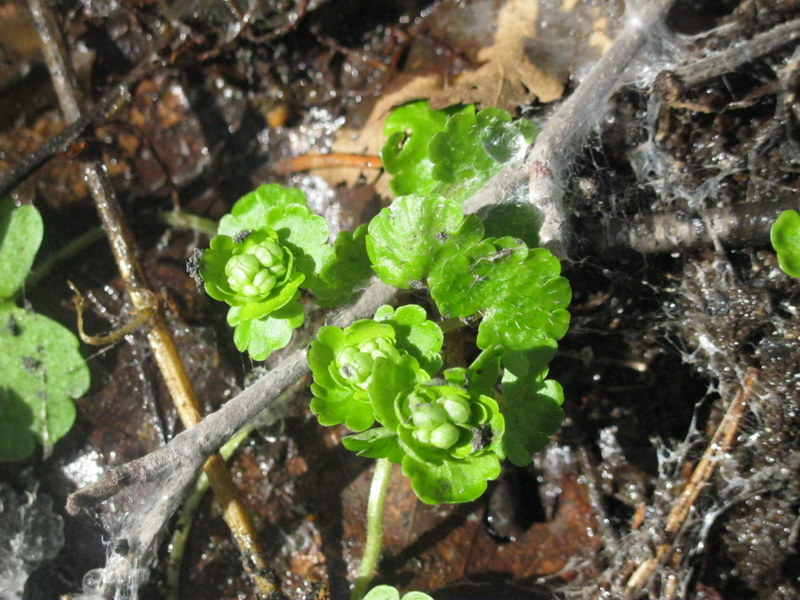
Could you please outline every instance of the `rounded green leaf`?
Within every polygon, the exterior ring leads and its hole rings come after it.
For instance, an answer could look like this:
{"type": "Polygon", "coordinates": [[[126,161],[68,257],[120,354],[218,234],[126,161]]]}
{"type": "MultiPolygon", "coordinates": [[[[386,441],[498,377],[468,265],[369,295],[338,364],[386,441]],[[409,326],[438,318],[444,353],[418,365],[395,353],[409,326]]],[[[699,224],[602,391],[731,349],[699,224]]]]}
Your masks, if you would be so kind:
{"type": "Polygon", "coordinates": [[[89,371],[78,349],[79,343],[74,334],[58,323],[42,315],[18,308],[9,302],[0,304],[0,378],[6,391],[3,401],[5,426],[9,427],[8,417],[16,415],[20,429],[27,426],[43,446],[47,456],[54,444],[69,431],[75,419],[76,413],[72,399],[82,396],[88,389],[90,381],[89,371]],[[25,411],[18,402],[26,404],[30,411],[25,411]]]}
{"type": "Polygon", "coordinates": [[[538,381],[529,377],[518,377],[506,371],[503,378],[503,395],[501,409],[507,425],[502,440],[502,444],[505,455],[513,463],[519,466],[526,466],[531,463],[531,455],[545,446],[549,441],[549,436],[557,431],[563,420],[564,413],[561,407],[564,401],[563,390],[555,380],[538,381]]]}
{"type": "Polygon", "coordinates": [[[373,274],[366,248],[367,225],[361,225],[352,233],[345,231],[339,233],[334,243],[333,252],[328,261],[320,270],[319,277],[311,288],[320,306],[324,307],[341,306],[353,300],[359,293],[373,274]]]}
{"type": "Polygon", "coordinates": [[[391,462],[398,464],[402,461],[403,454],[398,442],[396,433],[384,427],[378,427],[348,436],[342,439],[343,445],[349,450],[363,457],[376,459],[381,458],[385,458],[391,462]]]}
{"type": "Polygon", "coordinates": [[[410,479],[414,492],[426,504],[456,503],[467,502],[477,499],[485,492],[489,481],[497,478],[500,473],[500,463],[497,455],[493,453],[485,453],[458,460],[454,459],[445,459],[440,465],[419,461],[408,455],[403,458],[402,471],[410,479]]]}
{"type": "Polygon", "coordinates": [[[437,253],[450,237],[458,232],[465,220],[460,205],[442,197],[405,196],[398,199],[389,207],[382,210],[370,223],[366,246],[374,270],[385,283],[402,288],[407,288],[419,285],[437,259],[437,253]]]}
{"type": "MultiPolygon", "coordinates": [[[[392,586],[384,585],[380,585],[371,589],[366,595],[363,600],[400,600],[399,592],[392,586]]],[[[406,593],[401,600],[435,600],[424,592],[412,591],[406,593]]]]}
{"type": "Polygon", "coordinates": [[[443,334],[441,328],[435,323],[427,319],[427,313],[421,306],[410,304],[395,309],[387,305],[382,306],[376,311],[374,319],[379,322],[385,322],[394,328],[397,347],[413,356],[426,371],[432,376],[442,367],[441,351],[443,342],[443,334]]]}
{"type": "Polygon", "coordinates": [[[384,125],[384,133],[386,140],[381,150],[382,163],[386,172],[393,176],[389,185],[395,196],[411,194],[426,194],[437,184],[432,175],[433,165],[428,157],[428,145],[433,135],[444,129],[448,116],[464,108],[456,106],[441,110],[432,110],[425,99],[406,104],[394,109],[387,118],[384,125]]]}
{"type": "Polygon", "coordinates": [[[780,267],[784,272],[793,277],[800,278],[800,213],[793,210],[788,210],[781,213],[771,228],[770,235],[772,246],[776,250],[780,267]]]}
{"type": "Polygon", "coordinates": [[[305,318],[303,308],[299,301],[295,298],[276,311],[266,316],[248,319],[242,318],[241,314],[248,306],[231,307],[228,313],[228,321],[234,328],[234,344],[239,351],[248,353],[253,360],[264,360],[274,351],[285,347],[291,340],[294,329],[300,326],[305,318]]]}
{"type": "Polygon", "coordinates": [[[286,188],[278,184],[268,184],[260,186],[237,201],[231,209],[230,213],[221,218],[217,233],[235,237],[242,231],[260,229],[266,227],[271,227],[267,217],[267,212],[272,208],[278,206],[298,205],[306,206],[307,202],[305,196],[301,190],[294,188],[286,188]]]}
{"type": "Polygon", "coordinates": [[[32,205],[24,205],[17,207],[11,198],[0,198],[0,300],[13,297],[22,286],[30,270],[42,239],[43,231],[42,219],[37,209],[32,205]]]}

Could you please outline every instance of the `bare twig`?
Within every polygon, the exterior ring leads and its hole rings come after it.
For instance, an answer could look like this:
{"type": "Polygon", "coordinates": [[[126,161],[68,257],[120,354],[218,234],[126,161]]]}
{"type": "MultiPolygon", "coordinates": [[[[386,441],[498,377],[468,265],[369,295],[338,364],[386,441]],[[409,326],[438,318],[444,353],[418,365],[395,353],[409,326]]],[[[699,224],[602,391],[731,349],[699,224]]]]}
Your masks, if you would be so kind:
{"type": "Polygon", "coordinates": [[[676,101],[685,89],[717,76],[734,71],[739,66],[771,52],[776,49],[800,39],[800,18],[777,26],[724,50],[715,52],[700,60],[696,60],[671,70],[664,71],[657,76],[652,88],[660,95],[664,101],[670,103],[676,101]]]}
{"type": "MultiPolygon", "coordinates": [[[[84,164],[84,176],[96,205],[104,229],[109,239],[114,257],[135,311],[143,315],[149,315],[148,342],[181,419],[186,427],[196,425],[202,418],[199,402],[179,356],[167,325],[157,307],[156,296],[150,289],[137,258],[132,236],[126,226],[104,167],[99,161],[91,161],[84,164]]],[[[277,589],[268,572],[255,530],[240,500],[225,462],[218,454],[211,454],[206,462],[204,468],[235,540],[246,561],[245,566],[261,595],[268,598],[276,593],[277,589]]],[[[29,0],[28,4],[42,44],[43,52],[62,111],[69,121],[77,122],[81,119],[83,102],[59,26],[49,4],[43,0],[29,0]]],[[[136,545],[143,550],[155,541],[160,527],[152,531],[144,530],[136,545]]]]}
{"type": "Polygon", "coordinates": [[[688,516],[704,485],[710,480],[719,461],[731,448],[749,398],[759,375],[758,370],[750,369],[747,373],[743,385],[731,402],[707,446],[705,452],[695,468],[668,516],[664,530],[667,539],[657,547],[655,555],[641,563],[624,585],[623,600],[636,598],[647,583],[657,567],[672,554],[674,541],[686,522],[688,516]]]}
{"type": "Polygon", "coordinates": [[[156,60],[143,62],[135,68],[117,84],[113,86],[89,109],[84,112],[59,132],[23,159],[0,175],[0,197],[9,193],[25,179],[59,153],[63,152],[91,125],[114,111],[116,107],[126,96],[130,87],[150,70],[160,63],[156,60]]]}
{"type": "Polygon", "coordinates": [[[549,119],[538,136],[527,160],[529,171],[529,202],[542,213],[543,221],[539,235],[541,243],[550,247],[556,254],[564,256],[568,247],[568,231],[566,211],[562,201],[564,176],[576,153],[583,147],[583,143],[605,113],[607,101],[620,84],[624,74],[650,40],[655,36],[664,17],[675,0],[651,0],[638,8],[636,14],[626,14],[626,24],[612,45],[596,64],[583,82],[549,119]]]}
{"type": "Polygon", "coordinates": [[[737,204],[733,206],[708,209],[702,215],[683,212],[662,213],[615,220],[611,219],[603,223],[591,222],[582,223],[580,229],[581,236],[592,248],[594,253],[602,253],[631,250],[645,254],[692,250],[707,244],[715,239],[729,247],[765,243],[769,238],[769,228],[782,211],[795,208],[797,204],[796,199],[784,199],[779,201],[737,204]]]}

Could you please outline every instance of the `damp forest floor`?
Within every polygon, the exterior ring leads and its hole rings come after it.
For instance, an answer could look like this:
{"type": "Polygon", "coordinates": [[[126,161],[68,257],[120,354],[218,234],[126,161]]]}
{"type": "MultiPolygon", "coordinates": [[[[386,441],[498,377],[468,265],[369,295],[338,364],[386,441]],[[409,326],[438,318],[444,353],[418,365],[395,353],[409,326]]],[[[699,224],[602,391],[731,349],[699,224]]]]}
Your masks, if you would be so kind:
{"type": "MultiPolygon", "coordinates": [[[[424,506],[398,471],[390,482],[379,581],[428,592],[437,599],[676,598],[707,600],[787,600],[800,597],[800,283],[781,272],[768,238],[768,226],[781,209],[800,206],[800,48],[797,41],[800,3],[790,0],[677,1],[609,99],[584,116],[593,128],[559,182],[570,224],[564,271],[573,288],[572,323],[550,368],[565,389],[565,424],[528,468],[506,467],[482,499],[462,505],[424,506]],[[777,41],[754,51],[746,44],[771,31],[777,41]]],[[[236,0],[61,0],[52,4],[83,91],[95,106],[118,94],[42,166],[26,174],[11,192],[17,202],[34,202],[44,216],[43,258],[100,225],[79,165],[90,155],[104,161],[152,287],[166,300],[167,321],[205,411],[212,412],[282,357],[257,364],[235,350],[222,306],[204,295],[187,272],[186,263],[209,239],[189,216],[217,220],[241,196],[263,182],[300,187],[334,231],[363,224],[385,204],[387,178],[367,160],[381,149],[380,124],[390,106],[426,97],[436,106],[475,101],[543,124],[580,83],[642,2],[549,0],[421,1],[286,0],[277,3],[236,0]],[[311,153],[348,155],[323,168],[308,169],[294,158],[311,153]]],[[[164,446],[182,427],[142,334],[137,332],[107,347],[81,347],[92,373],[92,389],[78,402],[77,424],[49,455],[0,465],[0,527],[29,528],[28,547],[0,545],[0,578],[27,578],[23,598],[67,598],[81,594],[82,582],[114,552],[100,514],[89,508],[72,517],[64,509],[68,493],[97,480],[102,472],[164,446]],[[28,514],[28,521],[9,525],[13,514],[28,514]]],[[[270,564],[291,599],[347,599],[365,537],[364,515],[372,465],[341,446],[342,429],[322,429],[308,409],[308,380],[293,386],[290,417],[256,426],[229,461],[232,476],[253,518],[270,564]]],[[[0,0],[0,172],[25,161],[65,126],[26,1],[0,0]]],[[[152,560],[153,567],[139,591],[140,598],[252,598],[256,597],[212,494],[206,493],[196,510],[175,584],[168,584],[170,530],[152,560]]],[[[75,331],[75,310],[67,279],[88,295],[87,330],[108,331],[126,320],[128,305],[109,245],[101,236],[25,291],[24,301],[75,331]]],[[[313,329],[326,318],[319,310],[306,319],[313,329]]],[[[299,332],[290,350],[303,346],[310,333],[299,332]]]]}

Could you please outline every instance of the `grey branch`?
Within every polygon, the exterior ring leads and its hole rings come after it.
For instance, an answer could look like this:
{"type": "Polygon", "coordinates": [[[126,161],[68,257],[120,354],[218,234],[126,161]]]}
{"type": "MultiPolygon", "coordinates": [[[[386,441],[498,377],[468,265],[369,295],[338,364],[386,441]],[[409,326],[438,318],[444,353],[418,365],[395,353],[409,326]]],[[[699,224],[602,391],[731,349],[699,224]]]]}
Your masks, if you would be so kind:
{"type": "Polygon", "coordinates": [[[565,257],[569,244],[566,211],[562,200],[564,176],[573,162],[574,157],[606,111],[608,100],[621,84],[626,71],[645,47],[657,34],[673,0],[652,0],[639,8],[637,14],[626,14],[626,24],[609,49],[595,65],[586,78],[546,123],[538,137],[528,158],[529,180],[529,201],[542,215],[543,219],[539,240],[557,255],[565,257]]]}

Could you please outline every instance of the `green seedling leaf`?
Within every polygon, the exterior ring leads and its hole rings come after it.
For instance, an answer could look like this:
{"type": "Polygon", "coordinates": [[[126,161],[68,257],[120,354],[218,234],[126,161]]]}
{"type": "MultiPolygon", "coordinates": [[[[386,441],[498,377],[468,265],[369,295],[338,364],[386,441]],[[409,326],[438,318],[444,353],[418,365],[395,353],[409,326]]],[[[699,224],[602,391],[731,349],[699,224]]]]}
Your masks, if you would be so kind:
{"type": "Polygon", "coordinates": [[[770,235],[772,246],[776,250],[780,267],[784,272],[793,277],[800,278],[800,213],[793,210],[788,210],[781,213],[771,228],[770,235]]]}
{"type": "Polygon", "coordinates": [[[0,389],[0,429],[0,462],[22,460],[31,455],[35,449],[36,441],[33,410],[13,389],[3,386],[0,389]]]}
{"type": "Polygon", "coordinates": [[[527,120],[512,121],[510,114],[500,109],[486,108],[476,112],[475,105],[456,105],[440,110],[432,110],[426,101],[416,101],[395,109],[387,119],[384,131],[387,137],[382,153],[384,168],[393,176],[389,186],[397,196],[413,194],[425,196],[432,195],[443,195],[460,204],[477,190],[507,162],[521,157],[536,135],[536,127],[527,120]]]}
{"type": "Polygon", "coordinates": [[[365,245],[367,230],[367,225],[361,225],[352,233],[345,231],[339,233],[334,243],[333,252],[328,263],[323,266],[320,272],[318,284],[312,289],[320,306],[325,307],[341,306],[350,302],[360,293],[362,287],[366,285],[373,273],[365,245]]]}
{"type": "Polygon", "coordinates": [[[285,347],[290,342],[293,330],[301,325],[304,319],[304,311],[296,296],[293,300],[278,310],[267,315],[258,318],[242,319],[241,312],[248,307],[235,306],[230,308],[228,314],[228,323],[234,327],[234,344],[239,351],[248,353],[253,360],[264,360],[274,351],[285,347]]]}
{"type": "Polygon", "coordinates": [[[432,190],[458,202],[463,202],[476,191],[508,161],[522,157],[526,149],[535,136],[535,126],[528,120],[511,121],[510,113],[496,108],[486,108],[476,113],[473,105],[469,105],[464,109],[449,117],[444,130],[433,135],[428,147],[429,157],[434,164],[432,175],[438,183],[432,190]]]}
{"type": "MultiPolygon", "coordinates": [[[[397,589],[392,586],[384,585],[380,585],[371,589],[366,595],[363,600],[400,600],[400,595],[397,589]]],[[[402,598],[402,600],[434,600],[432,597],[424,593],[416,591],[412,591],[406,593],[402,598]]]]}
{"type": "Polygon", "coordinates": [[[343,445],[349,450],[354,452],[360,456],[376,459],[381,458],[385,458],[394,463],[399,464],[402,460],[403,454],[398,442],[398,438],[396,433],[384,427],[379,427],[348,436],[342,439],[343,445]]]}
{"type": "Polygon", "coordinates": [[[454,106],[441,110],[430,110],[427,100],[419,100],[401,106],[393,110],[386,120],[384,127],[385,142],[380,153],[384,169],[393,176],[388,186],[396,197],[413,194],[427,195],[438,183],[432,176],[433,164],[428,157],[428,145],[433,135],[444,129],[448,116],[466,108],[454,106]]]}
{"type": "Polygon", "coordinates": [[[398,348],[414,357],[428,374],[432,376],[436,374],[442,365],[441,351],[443,342],[443,334],[439,326],[434,322],[427,320],[427,315],[424,309],[417,305],[406,305],[396,309],[386,304],[377,310],[374,317],[375,321],[388,323],[394,328],[396,338],[395,342],[398,348]]]}
{"type": "Polygon", "coordinates": [[[255,230],[265,227],[272,227],[267,214],[273,207],[284,207],[292,205],[307,206],[306,198],[301,190],[294,188],[286,188],[278,184],[268,184],[260,186],[237,201],[231,209],[230,213],[223,216],[219,223],[217,233],[235,237],[242,231],[255,230]]]}
{"type": "Polygon", "coordinates": [[[42,239],[43,231],[42,219],[37,209],[31,205],[16,206],[11,198],[1,198],[0,203],[0,300],[12,298],[22,286],[30,270],[42,239]]]}
{"type": "Polygon", "coordinates": [[[550,345],[548,338],[558,340],[566,333],[570,320],[570,314],[566,308],[571,300],[571,291],[568,281],[562,277],[547,279],[531,277],[520,277],[519,283],[520,289],[518,293],[506,295],[492,307],[487,308],[478,330],[477,345],[482,348],[500,345],[516,350],[540,349],[544,352],[548,352],[550,345]]]}
{"type": "Polygon", "coordinates": [[[55,443],[69,431],[75,419],[76,411],[72,400],[81,396],[87,391],[90,382],[89,371],[78,350],[79,340],[67,329],[47,317],[16,307],[10,302],[2,302],[0,306],[0,377],[4,392],[0,394],[0,403],[3,407],[3,431],[14,432],[0,446],[6,454],[0,455],[1,460],[24,458],[32,448],[30,436],[34,436],[44,446],[45,455],[49,455],[55,443]],[[19,440],[20,447],[10,447],[13,439],[19,440]]]}
{"type": "Polygon", "coordinates": [[[464,318],[479,313],[483,315],[476,344],[485,350],[497,345],[516,350],[526,350],[549,344],[545,338],[561,339],[569,325],[569,314],[566,309],[571,299],[571,291],[567,280],[560,276],[560,263],[549,251],[540,248],[529,250],[522,241],[514,238],[488,239],[438,264],[432,269],[429,279],[431,294],[443,316],[464,318]]]}
{"type": "Polygon", "coordinates": [[[419,285],[437,259],[438,252],[447,241],[460,230],[465,221],[460,205],[442,197],[426,198],[418,196],[405,196],[398,199],[389,207],[382,210],[370,223],[366,246],[374,270],[385,283],[401,288],[407,288],[419,285]]]}
{"type": "Polygon", "coordinates": [[[408,454],[404,457],[402,463],[402,472],[410,479],[414,492],[424,502],[430,505],[469,502],[478,498],[485,492],[489,481],[497,478],[500,473],[500,464],[497,454],[487,453],[474,456],[470,456],[460,460],[445,460],[439,465],[416,460],[408,454]]]}
{"type": "Polygon", "coordinates": [[[522,268],[522,263],[528,255],[528,249],[521,240],[513,238],[501,238],[496,240],[491,238],[467,248],[445,260],[439,262],[431,271],[429,282],[431,294],[443,316],[463,318],[470,316],[492,305],[511,291],[517,289],[517,281],[522,268]]]}
{"type": "Polygon", "coordinates": [[[501,402],[501,411],[505,419],[506,427],[502,442],[506,457],[513,463],[519,466],[528,466],[531,462],[531,455],[545,446],[549,441],[549,436],[557,431],[563,420],[563,391],[558,382],[551,380],[538,381],[533,377],[518,377],[506,369],[503,378],[503,398],[501,402]]]}

